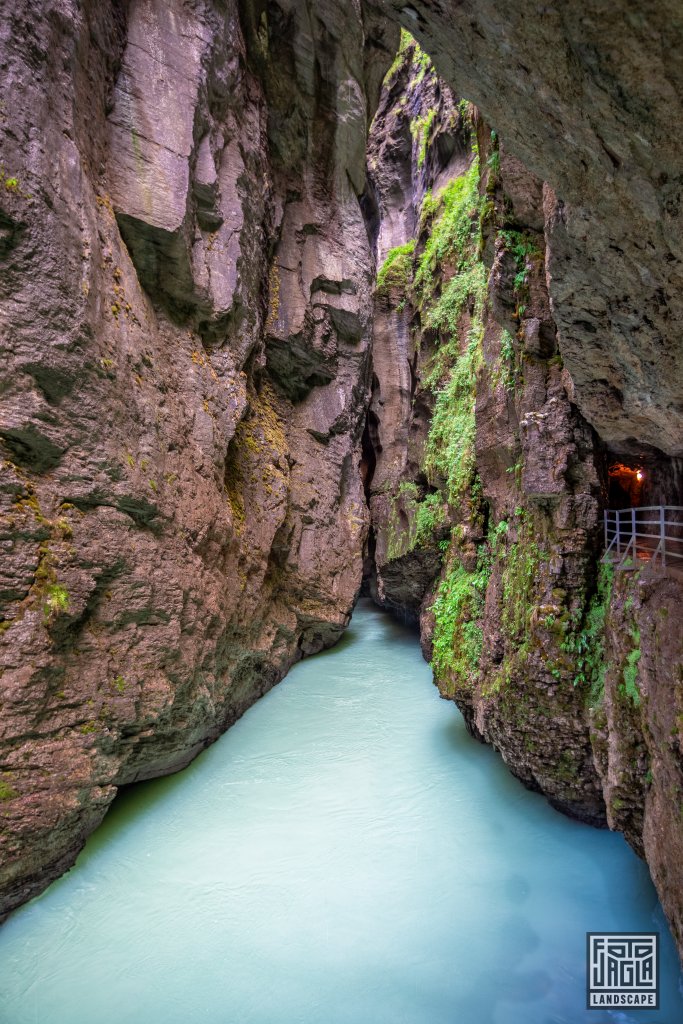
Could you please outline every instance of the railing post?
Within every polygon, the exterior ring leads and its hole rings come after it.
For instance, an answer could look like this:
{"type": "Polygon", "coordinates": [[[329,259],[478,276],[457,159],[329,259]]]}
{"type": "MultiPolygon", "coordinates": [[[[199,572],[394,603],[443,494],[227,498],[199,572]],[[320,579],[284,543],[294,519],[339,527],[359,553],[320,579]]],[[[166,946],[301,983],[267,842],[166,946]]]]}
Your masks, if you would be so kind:
{"type": "Polygon", "coordinates": [[[608,534],[608,511],[606,508],[603,512],[604,528],[604,541],[605,549],[606,551],[609,545],[608,534]]]}
{"type": "Polygon", "coordinates": [[[617,545],[617,553],[619,560],[621,557],[621,545],[620,522],[621,519],[620,510],[615,510],[616,541],[617,545]]]}
{"type": "Polygon", "coordinates": [[[631,511],[631,531],[633,550],[633,556],[634,564],[637,560],[637,550],[636,527],[636,508],[632,506],[631,511]]]}
{"type": "Polygon", "coordinates": [[[663,506],[660,506],[659,513],[660,511],[660,533],[661,555],[663,567],[666,568],[666,523],[665,510],[663,506]]]}

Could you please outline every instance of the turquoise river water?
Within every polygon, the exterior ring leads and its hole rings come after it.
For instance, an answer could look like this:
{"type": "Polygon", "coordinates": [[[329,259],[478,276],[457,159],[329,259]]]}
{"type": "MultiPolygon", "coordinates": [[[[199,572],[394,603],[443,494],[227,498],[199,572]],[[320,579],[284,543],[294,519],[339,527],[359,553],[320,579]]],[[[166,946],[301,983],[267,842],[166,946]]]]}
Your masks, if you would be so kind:
{"type": "Polygon", "coordinates": [[[620,836],[571,822],[511,777],[495,752],[470,739],[454,705],[440,700],[414,635],[362,601],[338,647],[303,662],[182,774],[135,787],[121,796],[70,872],[0,928],[0,1021],[4,1024],[558,1024],[648,1021],[652,1024],[679,1024],[683,1019],[681,980],[676,954],[647,871],[620,836]],[[662,940],[661,1010],[622,1012],[585,1009],[585,932],[659,930],[662,940]]]}

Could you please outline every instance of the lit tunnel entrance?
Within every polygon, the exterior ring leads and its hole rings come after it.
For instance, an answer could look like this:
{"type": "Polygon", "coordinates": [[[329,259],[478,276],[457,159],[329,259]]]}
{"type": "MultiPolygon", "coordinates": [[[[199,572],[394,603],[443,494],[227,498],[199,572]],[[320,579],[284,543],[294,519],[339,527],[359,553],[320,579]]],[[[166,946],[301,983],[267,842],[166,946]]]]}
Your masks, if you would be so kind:
{"type": "Polygon", "coordinates": [[[683,459],[667,456],[653,449],[626,451],[622,449],[617,452],[606,452],[605,507],[604,519],[606,559],[622,569],[634,569],[646,562],[667,569],[683,570],[683,459]]]}

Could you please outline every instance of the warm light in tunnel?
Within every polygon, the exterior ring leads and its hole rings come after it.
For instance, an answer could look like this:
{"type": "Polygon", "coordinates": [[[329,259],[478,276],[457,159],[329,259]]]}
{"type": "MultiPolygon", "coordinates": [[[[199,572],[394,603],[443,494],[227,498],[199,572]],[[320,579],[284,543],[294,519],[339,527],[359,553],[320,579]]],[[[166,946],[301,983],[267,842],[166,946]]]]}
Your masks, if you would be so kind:
{"type": "Polygon", "coordinates": [[[639,482],[643,480],[644,474],[641,470],[637,470],[636,477],[639,482]]]}

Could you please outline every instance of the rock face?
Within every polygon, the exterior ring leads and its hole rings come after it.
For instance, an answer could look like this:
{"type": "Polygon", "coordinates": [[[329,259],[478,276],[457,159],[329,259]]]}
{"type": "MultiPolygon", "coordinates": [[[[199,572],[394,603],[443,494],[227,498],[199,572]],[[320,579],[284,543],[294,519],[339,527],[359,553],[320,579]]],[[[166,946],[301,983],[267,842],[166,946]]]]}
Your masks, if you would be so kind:
{"type": "Polygon", "coordinates": [[[683,263],[681,139],[670,127],[680,120],[683,97],[683,67],[680,61],[683,27],[677,0],[664,0],[625,14],[622,6],[582,0],[540,7],[529,0],[506,6],[491,0],[410,0],[382,0],[382,7],[397,18],[424,46],[441,74],[457,92],[473,101],[523,164],[550,187],[545,190],[545,220],[550,296],[563,359],[573,381],[576,404],[606,444],[631,450],[634,443],[679,456],[683,447],[683,377],[680,373],[683,263]]]}
{"type": "Polygon", "coordinates": [[[21,903],[68,866],[122,784],[180,769],[302,656],[338,638],[360,587],[367,516],[359,470],[368,366],[373,261],[359,201],[365,187],[365,137],[381,79],[397,44],[397,31],[352,5],[254,4],[137,0],[130,4],[55,3],[15,3],[1,29],[6,92],[0,115],[3,160],[0,225],[5,350],[0,406],[2,448],[0,605],[2,734],[0,914],[21,903]]]}
{"type": "Polygon", "coordinates": [[[0,389],[0,521],[0,916],[66,869],[122,784],[180,769],[300,658],[336,641],[360,587],[369,517],[368,586],[378,601],[420,627],[443,694],[457,700],[473,733],[496,746],[516,774],[569,814],[621,829],[648,861],[677,940],[683,950],[682,834],[681,585],[674,576],[609,577],[598,569],[600,511],[608,497],[607,464],[615,456],[648,465],[652,502],[680,503],[683,393],[679,362],[682,282],[680,140],[670,127],[681,113],[680,18],[672,0],[635,12],[589,0],[548,8],[527,3],[402,1],[121,0],[17,0],[0,28],[5,89],[1,105],[0,256],[5,358],[0,389]],[[423,42],[448,84],[480,109],[457,100],[424,53],[405,39],[382,98],[365,163],[366,131],[399,36],[384,15],[402,22],[423,42]]]}
{"type": "Polygon", "coordinates": [[[394,248],[380,271],[374,319],[372,420],[376,466],[369,489],[376,572],[370,587],[378,602],[408,620],[422,620],[423,644],[429,656],[435,615],[438,651],[434,663],[441,693],[456,700],[472,732],[498,748],[513,772],[561,809],[595,825],[606,822],[601,787],[593,761],[584,690],[572,685],[577,665],[565,652],[569,626],[581,621],[592,586],[601,490],[592,433],[569,400],[570,381],[559,356],[543,270],[543,184],[503,150],[481,122],[476,138],[472,109],[459,104],[436,76],[423,54],[411,43],[386,86],[371,133],[368,158],[382,216],[399,199],[398,209],[388,214],[392,242],[405,246],[414,232],[414,252],[406,252],[402,275],[397,272],[401,250],[394,248]],[[471,179],[471,206],[463,209],[465,230],[473,234],[470,254],[463,248],[448,198],[471,179]],[[460,279],[470,296],[456,307],[447,296],[460,279]],[[423,287],[434,241],[438,256],[428,288],[423,287]],[[406,203],[395,181],[418,181],[406,203]],[[452,437],[456,439],[453,454],[437,458],[452,437]],[[482,196],[474,142],[482,160],[482,196]],[[429,135],[421,140],[420,127],[429,123],[429,135]],[[433,218],[429,206],[442,202],[433,218]],[[403,235],[396,229],[402,214],[403,235]]]}
{"type": "Polygon", "coordinates": [[[683,824],[683,676],[683,586],[678,578],[645,570],[636,574],[616,573],[606,614],[604,652],[605,678],[605,701],[593,710],[591,720],[595,761],[600,773],[610,827],[622,831],[635,850],[646,859],[680,951],[683,947],[683,824]]]}
{"type": "Polygon", "coordinates": [[[471,161],[468,131],[449,88],[439,80],[429,59],[411,40],[404,38],[401,51],[383,89],[377,114],[371,127],[368,150],[369,179],[379,210],[377,257],[381,282],[375,294],[372,359],[372,391],[368,417],[368,439],[373,449],[373,475],[366,482],[373,529],[374,557],[368,586],[376,601],[406,621],[417,623],[422,603],[440,568],[438,543],[448,531],[431,533],[416,545],[416,498],[431,489],[423,469],[424,451],[433,410],[433,395],[420,384],[423,367],[433,353],[424,337],[418,345],[411,321],[413,309],[405,294],[411,273],[413,240],[418,228],[422,203],[427,193],[463,173],[471,161]]]}
{"type": "MultiPolygon", "coordinates": [[[[370,137],[369,164],[380,212],[373,350],[373,385],[366,437],[373,450],[368,484],[374,564],[368,586],[376,601],[406,620],[420,621],[423,649],[432,662],[441,694],[457,702],[472,734],[497,748],[514,774],[561,810],[588,823],[619,829],[649,865],[679,947],[683,949],[683,896],[680,883],[682,781],[680,681],[683,594],[677,577],[651,568],[631,574],[600,568],[602,509],[609,499],[608,453],[575,404],[576,389],[563,361],[548,291],[547,246],[548,186],[525,168],[473,109],[457,102],[413,43],[406,44],[385,86],[370,137]]],[[[646,473],[660,500],[676,501],[677,461],[655,462],[646,473]]]]}

